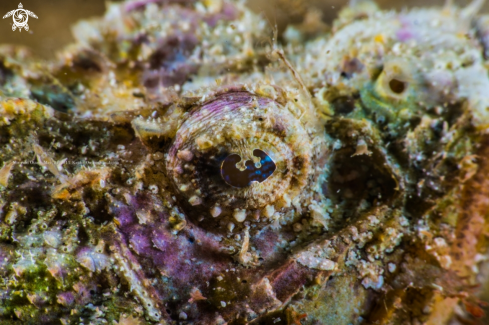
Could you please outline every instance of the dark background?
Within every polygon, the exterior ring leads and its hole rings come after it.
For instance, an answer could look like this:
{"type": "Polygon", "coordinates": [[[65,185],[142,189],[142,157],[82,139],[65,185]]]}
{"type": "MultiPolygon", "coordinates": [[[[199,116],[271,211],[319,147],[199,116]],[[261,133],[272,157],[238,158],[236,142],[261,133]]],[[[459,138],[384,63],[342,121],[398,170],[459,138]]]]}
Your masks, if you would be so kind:
{"type": "MultiPolygon", "coordinates": [[[[73,41],[70,28],[73,23],[81,19],[102,15],[105,10],[105,1],[99,0],[0,0],[0,17],[12,10],[18,8],[19,1],[22,1],[24,8],[33,12],[40,18],[36,19],[29,16],[29,31],[13,32],[11,28],[13,18],[0,19],[0,44],[17,44],[29,46],[37,55],[46,58],[53,57],[55,52],[67,44],[73,41]]],[[[307,8],[315,8],[322,11],[324,22],[330,22],[336,16],[340,8],[347,4],[349,0],[247,0],[250,6],[255,12],[265,13],[272,22],[278,21],[279,29],[287,22],[300,22],[307,8]]],[[[442,6],[445,0],[377,0],[380,7],[386,9],[399,9],[416,6],[442,6]]],[[[461,6],[466,6],[470,0],[454,0],[461,6]]],[[[484,12],[489,12],[489,1],[485,2],[484,12]]]]}

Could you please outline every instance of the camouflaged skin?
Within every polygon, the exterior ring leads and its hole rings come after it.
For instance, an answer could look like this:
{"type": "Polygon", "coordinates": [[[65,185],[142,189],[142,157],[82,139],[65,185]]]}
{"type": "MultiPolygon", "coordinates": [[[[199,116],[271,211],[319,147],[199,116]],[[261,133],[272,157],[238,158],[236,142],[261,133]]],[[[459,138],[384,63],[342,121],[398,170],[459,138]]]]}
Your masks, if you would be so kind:
{"type": "Polygon", "coordinates": [[[279,45],[266,21],[236,1],[148,1],[140,0],[108,5],[106,16],[75,24],[75,41],[50,62],[40,62],[22,48],[0,47],[0,322],[6,324],[455,324],[482,321],[487,279],[488,146],[489,80],[486,61],[489,27],[486,17],[477,15],[478,1],[462,9],[448,4],[443,8],[406,10],[400,13],[380,11],[373,2],[359,2],[344,8],[330,29],[290,25],[279,45]]]}

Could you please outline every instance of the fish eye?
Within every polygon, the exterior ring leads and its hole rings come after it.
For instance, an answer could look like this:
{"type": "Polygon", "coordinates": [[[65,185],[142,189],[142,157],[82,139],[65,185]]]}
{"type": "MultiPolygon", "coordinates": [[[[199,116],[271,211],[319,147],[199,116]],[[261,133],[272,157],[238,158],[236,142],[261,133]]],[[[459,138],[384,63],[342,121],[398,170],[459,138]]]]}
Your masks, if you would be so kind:
{"type": "Polygon", "coordinates": [[[166,170],[180,197],[189,204],[188,209],[194,211],[197,205],[213,217],[230,215],[238,211],[237,221],[242,222],[249,215],[268,206],[280,205],[282,201],[298,195],[308,182],[311,170],[312,145],[307,133],[298,118],[273,99],[244,91],[234,91],[219,94],[194,108],[178,131],[169,149],[166,161],[166,170]]]}

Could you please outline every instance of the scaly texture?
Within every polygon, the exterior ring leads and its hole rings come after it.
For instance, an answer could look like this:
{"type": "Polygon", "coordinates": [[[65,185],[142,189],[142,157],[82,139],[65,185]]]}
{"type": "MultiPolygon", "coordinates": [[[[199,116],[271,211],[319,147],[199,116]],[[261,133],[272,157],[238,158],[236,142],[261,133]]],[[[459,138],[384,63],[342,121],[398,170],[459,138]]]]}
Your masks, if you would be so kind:
{"type": "Polygon", "coordinates": [[[311,17],[301,26],[288,26],[282,47],[268,40],[273,34],[263,19],[249,11],[241,2],[221,0],[140,0],[108,5],[106,16],[74,25],[76,43],[66,48],[57,59],[43,65],[21,48],[0,47],[0,306],[1,324],[454,324],[471,322],[483,316],[481,297],[487,294],[487,264],[489,140],[486,132],[489,121],[489,83],[487,60],[489,26],[487,17],[477,15],[478,0],[463,10],[452,6],[399,12],[381,12],[373,3],[361,1],[343,10],[331,29],[311,30],[311,17]]]}

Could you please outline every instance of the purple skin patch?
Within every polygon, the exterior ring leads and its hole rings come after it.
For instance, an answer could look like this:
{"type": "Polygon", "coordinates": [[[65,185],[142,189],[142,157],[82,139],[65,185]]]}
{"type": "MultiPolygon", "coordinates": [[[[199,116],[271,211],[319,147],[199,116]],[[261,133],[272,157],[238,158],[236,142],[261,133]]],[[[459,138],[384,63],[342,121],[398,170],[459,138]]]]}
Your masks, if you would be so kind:
{"type": "Polygon", "coordinates": [[[224,238],[204,230],[187,219],[187,226],[177,233],[171,228],[168,214],[153,210],[153,206],[164,205],[157,195],[139,195],[130,197],[131,206],[118,202],[112,206],[111,213],[115,215],[119,224],[118,235],[111,237],[114,249],[133,265],[142,283],[152,283],[147,289],[158,299],[160,312],[168,321],[175,318],[174,312],[185,310],[189,319],[212,323],[219,314],[225,319],[236,319],[237,315],[245,318],[250,308],[258,314],[280,308],[308,281],[318,272],[304,267],[287,258],[279,244],[283,240],[291,240],[294,233],[285,228],[273,232],[263,231],[254,236],[252,242],[256,244],[257,252],[267,259],[256,265],[244,267],[235,261],[235,256],[231,255],[226,247],[224,238]],[[143,207],[154,217],[144,225],[139,223],[136,212],[143,207]],[[189,302],[193,288],[197,288],[206,299],[197,301],[189,302]],[[221,301],[231,302],[223,308],[221,301]],[[224,291],[216,291],[217,287],[227,289],[224,291]],[[274,294],[268,290],[270,284],[274,294]],[[249,298],[243,299],[246,294],[249,298]]]}
{"type": "MultiPolygon", "coordinates": [[[[257,97],[252,95],[246,91],[229,89],[228,92],[217,95],[211,100],[205,103],[201,106],[197,108],[191,113],[191,117],[196,120],[199,120],[203,122],[215,120],[224,109],[228,110],[230,112],[250,105],[253,99],[256,99],[256,105],[261,106],[265,106],[274,101],[264,97],[257,97]],[[201,113],[206,110],[206,113],[201,113]]],[[[175,156],[176,154],[181,148],[184,142],[184,139],[177,135],[172,146],[169,151],[169,156],[175,156]]]]}
{"type": "Polygon", "coordinates": [[[412,32],[406,27],[401,28],[403,29],[399,29],[396,33],[396,35],[399,41],[404,42],[406,42],[413,38],[414,38],[414,36],[412,32]]]}

